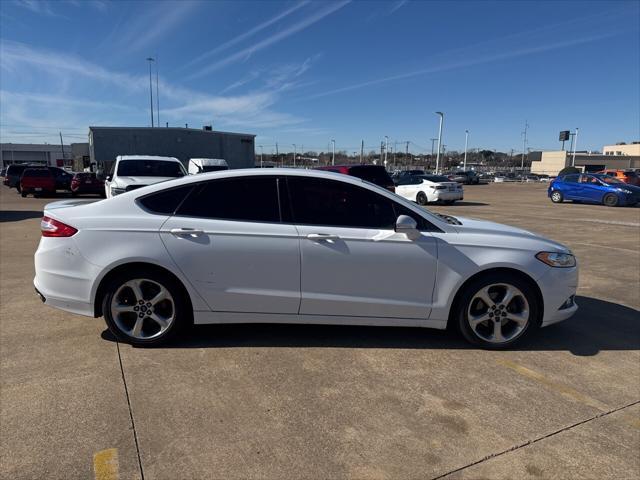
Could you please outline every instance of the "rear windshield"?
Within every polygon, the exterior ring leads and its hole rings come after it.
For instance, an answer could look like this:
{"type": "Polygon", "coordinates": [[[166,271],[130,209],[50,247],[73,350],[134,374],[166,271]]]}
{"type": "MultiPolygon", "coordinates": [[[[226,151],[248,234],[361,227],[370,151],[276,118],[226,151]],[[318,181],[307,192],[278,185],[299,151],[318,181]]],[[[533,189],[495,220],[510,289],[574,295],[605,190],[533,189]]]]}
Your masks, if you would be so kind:
{"type": "Polygon", "coordinates": [[[24,171],[26,167],[27,166],[21,165],[11,165],[7,167],[7,175],[11,174],[12,175],[18,174],[24,171]]]}
{"type": "Polygon", "coordinates": [[[439,182],[447,182],[451,181],[446,177],[437,175],[422,175],[421,178],[422,178],[429,181],[438,183],[439,182]]]}
{"type": "Polygon", "coordinates": [[[349,174],[380,186],[392,186],[394,183],[384,167],[367,165],[368,166],[358,166],[350,167],[349,174]]]}
{"type": "Polygon", "coordinates": [[[23,174],[23,176],[28,177],[50,177],[50,175],[49,170],[45,169],[26,169],[23,174]]]}
{"type": "Polygon", "coordinates": [[[216,166],[202,166],[202,172],[210,172],[217,171],[226,170],[229,168],[228,167],[220,165],[216,166]]]}
{"type": "Polygon", "coordinates": [[[118,163],[117,176],[138,176],[161,177],[182,177],[184,174],[181,164],[177,162],[157,160],[148,160],[141,159],[137,160],[123,160],[118,163]]]}

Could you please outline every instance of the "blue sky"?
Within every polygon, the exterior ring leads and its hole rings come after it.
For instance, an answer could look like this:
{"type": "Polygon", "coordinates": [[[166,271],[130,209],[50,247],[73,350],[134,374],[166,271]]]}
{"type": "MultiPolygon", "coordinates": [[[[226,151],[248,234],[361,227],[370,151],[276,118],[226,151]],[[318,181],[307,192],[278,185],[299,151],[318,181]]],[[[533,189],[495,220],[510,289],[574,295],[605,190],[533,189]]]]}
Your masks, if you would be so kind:
{"type": "Polygon", "coordinates": [[[444,143],[448,150],[463,149],[465,128],[470,131],[469,147],[521,151],[525,119],[529,125],[529,148],[556,149],[558,130],[580,128],[579,148],[599,150],[606,143],[640,140],[640,2],[557,2],[313,1],[203,2],[75,0],[60,1],[0,1],[0,134],[3,142],[57,142],[61,130],[66,142],[85,141],[88,125],[150,125],[147,56],[158,56],[161,124],[198,127],[213,122],[214,129],[255,133],[266,154],[278,143],[281,151],[291,151],[293,142],[307,150],[326,150],[333,137],[338,150],[357,151],[363,138],[367,150],[378,148],[385,135],[402,150],[408,140],[412,152],[431,151],[430,138],[437,136],[438,119],[434,111],[445,111],[444,143]]]}

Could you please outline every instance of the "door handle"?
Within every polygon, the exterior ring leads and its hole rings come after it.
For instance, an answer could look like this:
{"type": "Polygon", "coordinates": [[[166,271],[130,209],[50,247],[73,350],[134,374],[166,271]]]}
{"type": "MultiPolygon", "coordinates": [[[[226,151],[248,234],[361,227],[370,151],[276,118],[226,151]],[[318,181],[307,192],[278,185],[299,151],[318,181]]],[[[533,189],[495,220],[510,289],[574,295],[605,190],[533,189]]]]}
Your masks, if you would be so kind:
{"type": "Polygon", "coordinates": [[[176,229],[171,229],[170,232],[172,235],[180,237],[181,236],[187,236],[196,237],[200,235],[204,234],[204,231],[199,229],[185,228],[174,228],[176,229]]]}
{"type": "Polygon", "coordinates": [[[339,239],[339,236],[334,234],[320,233],[311,233],[313,234],[308,234],[306,238],[310,240],[318,241],[322,240],[339,239]]]}

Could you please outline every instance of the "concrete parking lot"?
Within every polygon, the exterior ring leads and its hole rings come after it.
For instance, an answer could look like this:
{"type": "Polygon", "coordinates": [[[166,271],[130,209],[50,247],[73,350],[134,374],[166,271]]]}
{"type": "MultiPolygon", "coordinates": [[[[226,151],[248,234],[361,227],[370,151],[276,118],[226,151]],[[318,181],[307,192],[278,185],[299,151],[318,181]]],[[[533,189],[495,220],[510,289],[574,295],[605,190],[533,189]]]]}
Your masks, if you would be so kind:
{"type": "Polygon", "coordinates": [[[552,204],[546,197],[544,184],[494,184],[465,187],[465,201],[453,206],[432,208],[453,215],[477,217],[519,226],[570,245],[582,266],[577,315],[570,320],[544,329],[528,343],[514,351],[490,352],[470,347],[454,333],[407,328],[253,325],[197,327],[176,346],[147,349],[117,343],[105,330],[103,320],[80,317],[43,306],[33,292],[33,254],[37,246],[42,207],[52,199],[21,198],[15,191],[0,186],[0,477],[8,479],[58,478],[62,479],[315,478],[393,479],[400,478],[555,478],[632,479],[640,475],[640,208],[608,208],[594,205],[552,204]]]}

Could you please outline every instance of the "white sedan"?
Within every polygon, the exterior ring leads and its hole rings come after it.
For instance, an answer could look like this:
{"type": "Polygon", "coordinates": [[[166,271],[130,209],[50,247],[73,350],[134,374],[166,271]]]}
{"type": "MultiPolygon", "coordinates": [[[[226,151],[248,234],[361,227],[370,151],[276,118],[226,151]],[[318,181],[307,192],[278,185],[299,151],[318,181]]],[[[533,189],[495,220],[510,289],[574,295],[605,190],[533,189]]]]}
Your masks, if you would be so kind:
{"type": "Polygon", "coordinates": [[[446,177],[437,175],[413,175],[401,179],[395,189],[395,193],[409,200],[417,202],[420,205],[425,205],[430,202],[441,202],[447,204],[451,204],[458,200],[463,200],[463,189],[462,184],[450,180],[446,177]]]}
{"type": "Polygon", "coordinates": [[[46,205],[41,225],[42,237],[35,256],[35,288],[45,304],[78,314],[104,318],[116,338],[135,344],[158,344],[174,337],[189,324],[257,322],[405,326],[443,329],[453,323],[467,340],[486,348],[507,348],[539,328],[568,318],[578,309],[574,301],[579,276],[575,258],[565,246],[520,229],[484,221],[436,215],[384,189],[354,177],[316,170],[254,169],[207,173],[152,185],[91,204],[70,199],[46,205]]]}

